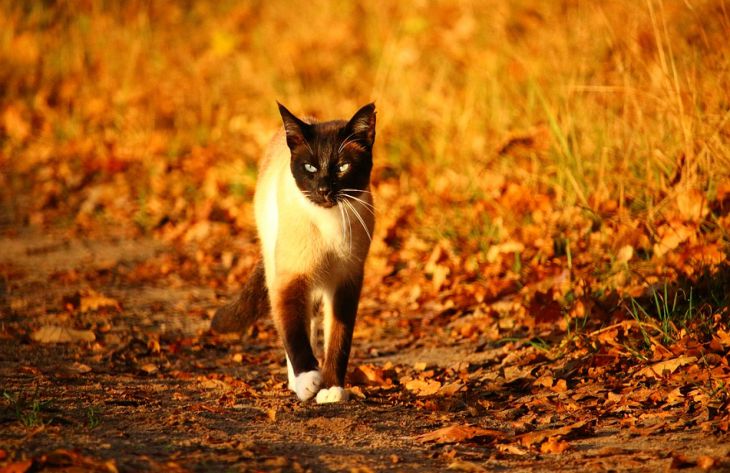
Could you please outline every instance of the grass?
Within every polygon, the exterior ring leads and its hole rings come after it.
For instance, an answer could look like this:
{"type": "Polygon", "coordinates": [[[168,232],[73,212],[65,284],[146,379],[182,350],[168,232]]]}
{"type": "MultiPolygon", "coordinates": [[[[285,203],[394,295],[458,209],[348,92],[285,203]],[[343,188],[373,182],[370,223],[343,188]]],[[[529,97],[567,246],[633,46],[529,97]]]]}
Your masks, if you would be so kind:
{"type": "Polygon", "coordinates": [[[51,423],[54,419],[46,420],[44,417],[44,412],[50,405],[52,401],[42,401],[37,398],[37,393],[31,398],[13,393],[3,391],[3,396],[9,404],[10,411],[13,411],[17,420],[26,427],[35,427],[45,425],[51,423]]]}
{"type": "Polygon", "coordinates": [[[104,228],[184,240],[195,224],[206,219],[224,223],[215,235],[191,236],[205,253],[228,237],[252,232],[251,202],[257,162],[279,121],[276,99],[297,113],[326,118],[348,117],[359,105],[375,100],[379,111],[373,190],[380,210],[373,254],[385,259],[394,250],[381,243],[390,227],[404,227],[397,250],[409,253],[407,267],[420,269],[434,245],[446,242],[491,278],[512,270],[529,281],[533,272],[547,264],[567,267],[574,279],[592,277],[587,283],[633,295],[649,285],[648,280],[686,276],[717,261],[670,267],[691,245],[718,244],[728,252],[727,212],[720,189],[727,189],[730,164],[727,129],[730,94],[730,54],[725,46],[730,20],[723,0],[618,2],[604,5],[530,0],[462,3],[439,0],[418,5],[382,5],[355,0],[335,1],[241,3],[195,0],[183,6],[175,2],[30,3],[2,2],[0,10],[0,82],[0,166],[0,194],[16,224],[61,225],[85,233],[104,228]],[[663,254],[655,251],[662,239],[679,225],[690,226],[692,234],[663,254]],[[490,247],[513,240],[525,244],[525,250],[486,262],[490,247]],[[709,212],[695,219],[679,196],[704,195],[709,212]],[[630,245],[636,255],[617,271],[607,271],[618,248],[630,245]],[[487,264],[503,265],[503,271],[488,271],[487,264]]]}
{"type": "Polygon", "coordinates": [[[87,421],[87,425],[89,429],[93,429],[99,426],[102,420],[99,417],[99,413],[96,408],[92,406],[87,408],[86,411],[87,421]]]}

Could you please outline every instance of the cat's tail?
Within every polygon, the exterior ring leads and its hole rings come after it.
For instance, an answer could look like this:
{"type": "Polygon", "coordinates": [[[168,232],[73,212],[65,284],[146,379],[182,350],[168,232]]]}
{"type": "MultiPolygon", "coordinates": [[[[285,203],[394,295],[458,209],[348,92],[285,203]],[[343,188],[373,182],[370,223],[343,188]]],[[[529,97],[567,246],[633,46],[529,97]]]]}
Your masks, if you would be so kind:
{"type": "Polygon", "coordinates": [[[257,320],[270,312],[270,304],[266,285],[263,261],[259,261],[246,282],[239,296],[233,301],[217,310],[212,320],[211,329],[219,333],[245,333],[257,320]]]}

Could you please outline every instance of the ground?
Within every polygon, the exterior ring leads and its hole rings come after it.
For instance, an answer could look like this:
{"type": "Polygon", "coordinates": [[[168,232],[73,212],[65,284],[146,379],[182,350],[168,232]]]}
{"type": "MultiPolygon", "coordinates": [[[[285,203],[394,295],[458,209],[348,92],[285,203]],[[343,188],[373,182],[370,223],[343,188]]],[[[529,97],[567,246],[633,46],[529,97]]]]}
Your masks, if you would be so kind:
{"type": "Polygon", "coordinates": [[[46,1],[0,3],[0,473],[36,471],[245,470],[444,471],[730,470],[730,291],[730,16],[726,0],[595,2],[568,0],[372,2],[363,0],[173,1],[46,1]],[[263,319],[242,336],[214,334],[209,329],[212,314],[238,292],[258,258],[253,206],[258,166],[273,135],[282,127],[277,100],[298,115],[321,120],[346,119],[365,103],[376,102],[377,127],[370,184],[376,215],[348,378],[351,401],[329,406],[298,402],[287,389],[283,353],[270,320],[263,319]]]}
{"type": "Polygon", "coordinates": [[[244,337],[209,334],[210,314],[228,295],[176,276],[157,281],[140,277],[147,263],[168,256],[178,250],[154,240],[71,240],[28,233],[3,238],[0,361],[3,398],[0,421],[0,471],[58,471],[73,467],[78,471],[442,471],[447,468],[463,471],[654,471],[675,468],[724,470],[730,468],[730,449],[726,437],[702,428],[702,412],[688,413],[682,402],[667,406],[660,400],[637,402],[625,395],[633,377],[603,385],[600,381],[538,382],[524,371],[537,372],[541,365],[550,366],[554,373],[570,371],[565,359],[549,360],[529,344],[491,343],[483,345],[445,340],[425,326],[414,339],[410,325],[388,316],[364,301],[349,374],[351,401],[333,405],[301,404],[287,388],[283,353],[267,319],[244,337]],[[70,333],[70,342],[55,343],[38,335],[39,326],[68,326],[69,319],[88,329],[70,333]],[[606,391],[617,394],[604,401],[606,391]],[[94,341],[83,338],[92,332],[94,341]]]}

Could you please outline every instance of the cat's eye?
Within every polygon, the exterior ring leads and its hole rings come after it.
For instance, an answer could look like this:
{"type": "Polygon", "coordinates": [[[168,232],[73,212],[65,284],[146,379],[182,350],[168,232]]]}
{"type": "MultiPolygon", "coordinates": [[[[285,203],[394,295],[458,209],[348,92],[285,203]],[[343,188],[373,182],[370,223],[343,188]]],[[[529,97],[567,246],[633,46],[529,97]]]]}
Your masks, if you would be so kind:
{"type": "Polygon", "coordinates": [[[350,166],[350,163],[344,163],[340,165],[339,166],[339,172],[343,173],[349,170],[350,166]]]}
{"type": "Polygon", "coordinates": [[[314,166],[314,165],[307,163],[304,164],[304,168],[307,172],[311,173],[313,173],[317,172],[317,167],[314,166]]]}

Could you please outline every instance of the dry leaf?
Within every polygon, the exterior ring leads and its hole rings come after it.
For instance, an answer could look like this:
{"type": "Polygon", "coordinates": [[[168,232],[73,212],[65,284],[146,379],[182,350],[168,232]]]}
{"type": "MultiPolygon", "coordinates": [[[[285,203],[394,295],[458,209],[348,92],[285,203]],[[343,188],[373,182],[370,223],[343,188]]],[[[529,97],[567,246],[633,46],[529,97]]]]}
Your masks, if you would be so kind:
{"type": "Polygon", "coordinates": [[[550,429],[525,433],[517,437],[521,444],[528,447],[532,445],[541,443],[547,439],[565,436],[576,430],[582,429],[588,423],[585,421],[580,421],[573,424],[555,429],[550,429]]]}
{"type": "Polygon", "coordinates": [[[96,340],[95,334],[90,330],[77,330],[54,325],[46,325],[33,332],[31,335],[31,339],[40,343],[58,343],[81,342],[92,342],[96,340]]]}
{"type": "Polygon", "coordinates": [[[685,355],[672,359],[659,362],[644,368],[637,373],[638,376],[651,377],[659,379],[663,377],[667,371],[670,375],[680,367],[695,362],[698,357],[690,356],[683,356],[685,355]]]}
{"type": "Polygon", "coordinates": [[[120,306],[117,300],[92,291],[88,294],[81,297],[80,302],[79,310],[83,313],[104,308],[112,308],[120,310],[120,306]]]}
{"type": "Polygon", "coordinates": [[[460,381],[457,381],[444,385],[438,392],[439,395],[446,396],[452,396],[458,392],[464,387],[464,383],[460,381]]]}
{"type": "Polygon", "coordinates": [[[702,455],[697,458],[696,462],[698,467],[699,467],[704,470],[707,470],[711,468],[716,465],[716,461],[715,459],[711,457],[706,455],[702,455]]]}
{"type": "Polygon", "coordinates": [[[152,374],[158,371],[158,367],[154,364],[150,363],[147,363],[140,366],[140,370],[148,374],[152,374]]]}
{"type": "Polygon", "coordinates": [[[730,332],[728,332],[722,329],[718,329],[715,335],[719,341],[721,345],[726,347],[730,347],[730,332]]]}
{"type": "Polygon", "coordinates": [[[668,225],[668,224],[659,228],[657,231],[659,238],[658,242],[654,244],[653,249],[655,255],[659,257],[676,248],[692,236],[695,232],[694,227],[679,224],[675,225],[668,225]]]}
{"type": "Polygon", "coordinates": [[[416,379],[409,381],[405,384],[405,388],[410,391],[414,392],[417,396],[427,396],[432,395],[437,393],[441,387],[441,383],[435,380],[427,380],[416,379]]]}
{"type": "Polygon", "coordinates": [[[350,382],[354,385],[359,385],[380,386],[391,385],[392,381],[388,378],[385,377],[385,373],[383,369],[369,365],[359,365],[349,376],[350,382]]]}
{"type": "Polygon", "coordinates": [[[562,453],[569,448],[570,444],[566,441],[560,439],[560,437],[549,437],[545,442],[541,444],[540,449],[541,453],[547,453],[558,454],[562,453]]]}
{"type": "Polygon", "coordinates": [[[535,380],[536,381],[532,384],[535,386],[540,386],[548,388],[551,388],[553,385],[553,377],[549,375],[544,375],[535,380]]]}
{"type": "Polygon", "coordinates": [[[33,464],[33,460],[24,460],[22,461],[16,462],[8,464],[0,468],[0,473],[24,473],[28,471],[33,464]]]}
{"type": "Polygon", "coordinates": [[[704,193],[696,189],[690,189],[686,191],[678,194],[676,200],[677,208],[681,217],[686,221],[699,221],[706,216],[709,211],[709,208],[704,193]]]}
{"type": "Polygon", "coordinates": [[[472,473],[482,473],[488,471],[482,466],[472,462],[456,459],[448,465],[447,469],[472,473]]]}
{"type": "Polygon", "coordinates": [[[616,263],[627,263],[633,257],[634,251],[633,247],[630,245],[626,245],[621,247],[616,256],[616,263]]]}
{"type": "Polygon", "coordinates": [[[530,452],[516,445],[512,444],[499,444],[495,447],[500,451],[504,453],[508,453],[521,456],[529,453],[530,452]]]}
{"type": "Polygon", "coordinates": [[[361,387],[357,386],[353,386],[348,389],[348,390],[350,397],[354,396],[361,399],[365,399],[366,397],[361,387]]]}
{"type": "Polygon", "coordinates": [[[74,373],[84,374],[92,371],[91,367],[85,364],[77,362],[74,362],[74,363],[68,366],[67,367],[67,371],[74,373]]]}
{"type": "Polygon", "coordinates": [[[456,443],[475,438],[486,437],[493,439],[503,438],[505,434],[503,432],[495,430],[466,425],[455,425],[446,427],[415,437],[420,442],[434,442],[439,444],[450,443],[456,443]]]}

